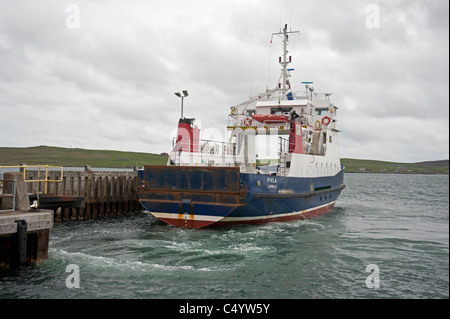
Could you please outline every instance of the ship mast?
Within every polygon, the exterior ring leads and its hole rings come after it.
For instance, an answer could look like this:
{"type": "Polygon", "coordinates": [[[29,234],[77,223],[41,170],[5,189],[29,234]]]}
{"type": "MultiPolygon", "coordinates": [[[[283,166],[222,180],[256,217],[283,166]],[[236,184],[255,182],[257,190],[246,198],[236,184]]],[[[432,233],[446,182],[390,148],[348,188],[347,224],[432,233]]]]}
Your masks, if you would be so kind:
{"type": "Polygon", "coordinates": [[[233,111],[231,112],[237,112],[233,110],[238,110],[237,114],[244,114],[249,104],[261,99],[270,97],[273,93],[279,91],[281,88],[283,97],[286,98],[286,91],[291,88],[289,83],[288,85],[288,71],[287,66],[291,61],[291,57],[289,57],[289,61],[287,55],[289,51],[287,50],[288,38],[288,34],[301,33],[298,31],[288,31],[286,23],[284,29],[277,33],[272,33],[271,44],[274,35],[283,36],[283,60],[280,56],[279,62],[283,67],[279,78],[279,82],[278,86],[270,90],[266,89],[266,92],[259,95],[259,96],[251,98],[247,101],[240,104],[235,107],[232,107],[233,111]],[[281,86],[280,79],[283,78],[283,86],[281,86]],[[242,111],[239,109],[244,106],[242,111]]]}
{"type": "Polygon", "coordinates": [[[289,61],[287,57],[288,49],[287,51],[288,36],[289,34],[298,33],[300,32],[298,31],[288,31],[287,28],[287,24],[285,24],[285,26],[283,30],[277,33],[273,33],[272,36],[275,35],[283,36],[283,58],[282,60],[280,56],[279,63],[283,66],[282,73],[283,80],[282,84],[282,88],[281,86],[283,96],[287,95],[286,94],[286,90],[290,88],[290,84],[288,83],[287,74],[287,65],[291,62],[291,58],[289,55],[289,61]],[[286,86],[289,85],[288,87],[286,86]]]}

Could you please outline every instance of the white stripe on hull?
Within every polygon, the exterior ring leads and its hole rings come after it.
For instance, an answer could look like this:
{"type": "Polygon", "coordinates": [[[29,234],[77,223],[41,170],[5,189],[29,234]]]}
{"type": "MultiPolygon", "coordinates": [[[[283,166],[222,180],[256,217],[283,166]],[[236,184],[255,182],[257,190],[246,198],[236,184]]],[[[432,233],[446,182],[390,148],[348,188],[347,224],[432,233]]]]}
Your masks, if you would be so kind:
{"type": "Polygon", "coordinates": [[[286,213],[280,214],[272,214],[260,216],[229,217],[225,217],[209,215],[203,215],[181,214],[168,213],[154,212],[149,212],[154,216],[159,219],[170,219],[193,220],[199,221],[222,222],[242,222],[262,220],[284,217],[292,217],[296,215],[302,215],[311,211],[320,209],[329,206],[333,205],[337,202],[335,201],[329,203],[301,211],[297,212],[286,213]]]}
{"type": "Polygon", "coordinates": [[[291,217],[297,215],[302,215],[307,212],[319,209],[328,206],[333,205],[337,202],[336,201],[325,204],[301,211],[274,215],[272,214],[263,216],[245,217],[226,217],[220,220],[222,222],[230,222],[243,221],[241,222],[248,221],[252,221],[270,219],[284,217],[291,217]]]}
{"type": "Polygon", "coordinates": [[[186,220],[209,221],[216,222],[222,219],[224,218],[221,216],[203,215],[183,214],[185,213],[180,214],[168,213],[154,212],[150,212],[152,215],[159,219],[177,219],[186,220]]]}

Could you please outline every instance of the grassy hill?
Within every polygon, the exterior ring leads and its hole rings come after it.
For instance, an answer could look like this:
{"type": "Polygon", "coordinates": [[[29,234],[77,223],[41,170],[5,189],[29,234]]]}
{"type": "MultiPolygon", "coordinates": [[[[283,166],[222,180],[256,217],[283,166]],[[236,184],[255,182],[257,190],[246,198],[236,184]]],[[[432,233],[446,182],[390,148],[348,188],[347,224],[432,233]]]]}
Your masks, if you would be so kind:
{"type": "Polygon", "coordinates": [[[365,160],[344,158],[340,161],[346,168],[346,172],[369,173],[393,173],[426,174],[449,174],[449,160],[434,161],[414,163],[400,163],[383,161],[369,160],[365,160]]]}
{"type": "Polygon", "coordinates": [[[18,148],[12,148],[0,147],[0,165],[20,165],[21,163],[31,165],[49,165],[82,167],[86,165],[93,167],[122,168],[131,168],[135,166],[139,167],[149,164],[163,165],[167,163],[167,155],[162,155],[146,153],[130,152],[95,150],[91,150],[75,148],[65,148],[46,146],[36,146],[38,147],[18,148]]]}
{"type": "MultiPolygon", "coordinates": [[[[0,147],[0,166],[5,165],[20,165],[21,163],[31,165],[44,165],[73,166],[82,167],[86,165],[93,167],[124,168],[141,167],[145,165],[165,165],[167,162],[167,155],[162,155],[147,153],[114,151],[96,150],[91,150],[75,148],[65,148],[46,146],[38,146],[24,148],[0,147]]],[[[371,173],[397,173],[442,174],[449,174],[449,160],[436,161],[416,163],[401,163],[371,160],[366,160],[343,158],[342,163],[346,168],[346,172],[371,173]]],[[[269,160],[257,161],[263,165],[269,163],[269,160]]],[[[271,160],[269,164],[276,164],[276,160],[271,160]]]]}

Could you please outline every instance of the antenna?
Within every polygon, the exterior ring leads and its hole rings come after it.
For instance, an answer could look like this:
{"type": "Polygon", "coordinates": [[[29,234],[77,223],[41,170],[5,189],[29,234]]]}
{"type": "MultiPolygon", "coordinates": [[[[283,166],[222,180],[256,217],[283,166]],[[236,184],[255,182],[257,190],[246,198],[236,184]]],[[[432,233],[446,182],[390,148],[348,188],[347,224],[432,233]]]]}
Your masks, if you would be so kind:
{"type": "Polygon", "coordinates": [[[288,61],[287,57],[288,49],[287,51],[288,38],[289,34],[300,33],[299,31],[288,31],[287,24],[285,24],[284,29],[278,33],[273,33],[272,36],[274,35],[278,35],[283,37],[283,60],[281,56],[279,59],[279,62],[282,66],[282,74],[279,78],[283,77],[283,83],[282,87],[279,85],[282,89],[283,97],[286,93],[287,87],[287,76],[288,78],[287,70],[287,66],[292,60],[290,56],[288,61]]]}

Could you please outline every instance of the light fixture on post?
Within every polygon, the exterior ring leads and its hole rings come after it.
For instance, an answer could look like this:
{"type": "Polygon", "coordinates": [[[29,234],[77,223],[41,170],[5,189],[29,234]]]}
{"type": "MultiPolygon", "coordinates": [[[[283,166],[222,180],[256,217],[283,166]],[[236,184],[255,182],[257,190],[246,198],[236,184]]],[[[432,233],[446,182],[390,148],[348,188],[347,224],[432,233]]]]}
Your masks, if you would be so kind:
{"type": "Polygon", "coordinates": [[[182,90],[182,93],[178,92],[175,92],[175,95],[181,98],[181,118],[183,118],[183,101],[184,97],[187,97],[188,95],[188,94],[187,90],[182,90]]]}

